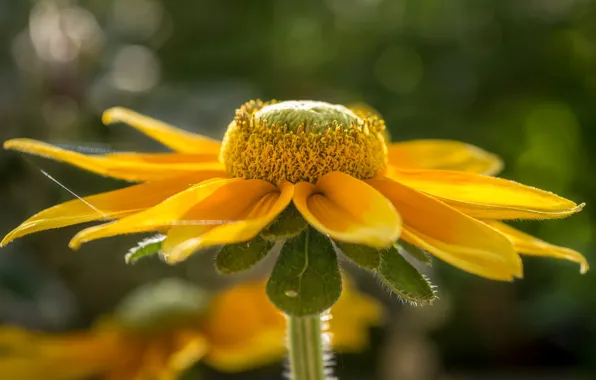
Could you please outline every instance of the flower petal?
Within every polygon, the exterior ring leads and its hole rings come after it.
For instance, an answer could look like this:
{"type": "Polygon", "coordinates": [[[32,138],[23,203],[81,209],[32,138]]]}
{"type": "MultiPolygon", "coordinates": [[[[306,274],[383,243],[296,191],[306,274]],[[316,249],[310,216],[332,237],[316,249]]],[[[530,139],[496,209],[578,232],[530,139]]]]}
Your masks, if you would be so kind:
{"type": "Polygon", "coordinates": [[[513,181],[470,173],[451,171],[425,170],[389,170],[387,176],[396,181],[420,191],[436,197],[472,217],[484,219],[546,219],[561,218],[580,211],[583,206],[549,192],[528,186],[522,185],[513,181]]]}
{"type": "Polygon", "coordinates": [[[44,210],[33,216],[9,233],[0,243],[0,247],[9,243],[15,239],[35,232],[99,220],[119,219],[154,206],[167,198],[201,181],[219,176],[225,176],[224,172],[199,172],[166,180],[145,183],[66,202],[44,210]]]}
{"type": "MultiPolygon", "coordinates": [[[[169,357],[167,368],[175,375],[178,375],[192,366],[202,358],[207,352],[209,344],[203,333],[193,329],[178,330],[172,337],[171,347],[172,351],[169,357]]],[[[172,376],[173,380],[179,376],[172,376]]]]}
{"type": "Polygon", "coordinates": [[[489,175],[494,175],[501,171],[503,167],[503,162],[499,157],[475,146],[461,142],[448,140],[414,140],[412,141],[400,142],[389,145],[388,150],[388,154],[389,164],[399,168],[412,169],[435,169],[461,171],[489,175]]]}
{"type": "Polygon", "coordinates": [[[360,244],[380,248],[388,247],[399,238],[401,230],[401,218],[389,201],[373,188],[362,181],[340,172],[332,172],[325,175],[314,185],[304,182],[295,185],[294,204],[309,224],[322,233],[342,242],[360,244]]]}
{"type": "Polygon", "coordinates": [[[108,223],[98,226],[88,228],[78,233],[71,241],[69,245],[72,249],[78,249],[81,244],[93,240],[117,235],[153,231],[155,231],[161,228],[168,228],[175,224],[192,223],[211,223],[212,221],[194,221],[181,220],[184,215],[194,206],[202,200],[208,197],[221,187],[232,182],[239,181],[242,179],[213,179],[205,181],[190,188],[174,195],[153,207],[126,217],[114,222],[108,223]]]}
{"type": "Polygon", "coordinates": [[[512,243],[517,251],[523,254],[535,256],[549,257],[568,260],[580,264],[580,272],[583,274],[589,270],[589,265],[585,257],[578,252],[571,249],[550,244],[498,221],[484,221],[489,225],[505,235],[512,243]]]}
{"type": "Polygon", "coordinates": [[[147,154],[141,153],[110,153],[100,156],[103,158],[110,160],[126,162],[151,163],[158,164],[185,164],[183,163],[194,164],[203,162],[205,163],[209,162],[214,163],[219,161],[219,154],[197,154],[175,153],[151,153],[147,154]]]}
{"type": "Polygon", "coordinates": [[[217,161],[211,161],[217,156],[213,155],[195,155],[196,161],[184,161],[190,158],[183,155],[180,162],[175,162],[176,155],[140,155],[135,158],[135,154],[114,154],[90,156],[59,148],[39,141],[28,139],[15,139],[4,142],[4,149],[15,150],[48,158],[61,162],[65,162],[82,169],[102,175],[130,181],[146,181],[159,180],[164,178],[197,171],[212,170],[223,170],[225,166],[217,161]]]}
{"type": "Polygon", "coordinates": [[[402,216],[404,223],[404,231],[402,236],[405,240],[426,250],[443,260],[466,271],[488,278],[504,280],[511,280],[514,276],[521,277],[522,273],[521,261],[508,239],[493,229],[480,222],[433,198],[401,184],[387,179],[372,179],[365,181],[390,200],[402,216]]]}
{"type": "Polygon", "coordinates": [[[286,182],[278,188],[268,182],[254,179],[238,181],[222,187],[198,204],[183,217],[187,220],[213,220],[217,223],[201,225],[176,226],[170,229],[162,247],[162,251],[167,262],[172,264],[184,260],[198,249],[216,245],[238,243],[252,239],[264,228],[268,225],[286,208],[291,201],[294,189],[292,183],[286,182]]]}
{"type": "Polygon", "coordinates": [[[189,132],[172,126],[163,122],[137,113],[131,110],[120,107],[115,107],[105,111],[101,119],[105,125],[121,122],[125,123],[158,141],[175,151],[182,153],[206,153],[219,154],[221,143],[210,138],[189,132]]]}

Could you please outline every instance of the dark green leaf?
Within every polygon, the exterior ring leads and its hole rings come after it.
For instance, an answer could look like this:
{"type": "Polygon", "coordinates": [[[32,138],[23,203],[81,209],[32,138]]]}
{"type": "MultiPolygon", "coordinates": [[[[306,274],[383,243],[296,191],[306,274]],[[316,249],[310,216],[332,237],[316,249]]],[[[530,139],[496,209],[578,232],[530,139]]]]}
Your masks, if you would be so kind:
{"type": "Polygon", "coordinates": [[[436,297],[431,285],[406,259],[402,257],[394,247],[391,247],[381,251],[381,264],[379,268],[379,273],[384,283],[396,294],[402,298],[413,303],[430,303],[436,297]]]}
{"type": "Polygon", "coordinates": [[[295,237],[285,242],[267,285],[267,293],[271,301],[281,310],[290,315],[299,316],[319,314],[328,309],[335,303],[341,294],[342,282],[335,251],[329,239],[310,227],[295,237]]]}
{"type": "Polygon", "coordinates": [[[163,240],[165,239],[165,235],[157,235],[157,236],[143,240],[144,241],[139,242],[137,246],[132,248],[125,256],[125,262],[128,264],[134,264],[139,260],[148,256],[151,256],[159,253],[161,249],[163,240]]]}
{"type": "Polygon", "coordinates": [[[340,250],[350,259],[355,263],[360,266],[366,269],[373,270],[377,270],[380,264],[380,254],[378,249],[362,245],[353,244],[340,242],[336,241],[335,243],[340,250]]]}
{"type": "Polygon", "coordinates": [[[236,274],[247,270],[251,268],[263,259],[269,253],[275,242],[268,241],[258,236],[247,242],[226,245],[221,249],[216,258],[216,269],[223,274],[236,274]]]}
{"type": "Polygon", "coordinates": [[[431,264],[431,256],[425,251],[421,248],[414,245],[408,243],[402,240],[400,240],[396,245],[400,253],[404,252],[408,255],[419,261],[424,263],[431,264]]]}
{"type": "Polygon", "coordinates": [[[307,223],[292,203],[277,217],[278,218],[261,232],[262,237],[269,240],[286,239],[297,235],[307,227],[307,223]]]}

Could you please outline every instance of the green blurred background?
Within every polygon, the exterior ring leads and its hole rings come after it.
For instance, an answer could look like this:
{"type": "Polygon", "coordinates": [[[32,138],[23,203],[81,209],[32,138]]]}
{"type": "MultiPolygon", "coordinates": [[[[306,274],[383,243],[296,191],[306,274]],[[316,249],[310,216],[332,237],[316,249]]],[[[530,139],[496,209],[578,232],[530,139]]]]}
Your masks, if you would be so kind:
{"type": "MultiPolygon", "coordinates": [[[[54,0],[22,1],[0,0],[0,142],[15,137],[29,137],[84,149],[156,151],[163,148],[125,126],[104,127],[100,124],[101,111],[114,105],[125,106],[193,131],[220,139],[237,106],[250,99],[312,99],[340,103],[366,102],[383,114],[394,140],[425,138],[455,139],[479,145],[502,156],[507,164],[504,177],[537,186],[589,205],[583,212],[567,220],[516,224],[521,228],[555,244],[573,247],[593,261],[596,193],[596,150],[591,147],[596,141],[596,0],[413,0],[235,1],[177,0],[80,1],[54,0]]],[[[383,328],[372,330],[373,346],[361,355],[337,356],[337,373],[344,379],[424,380],[429,379],[596,379],[596,276],[593,271],[581,277],[575,264],[551,260],[525,259],[525,279],[509,285],[476,278],[436,261],[430,276],[439,287],[440,301],[434,306],[415,310],[386,295],[374,279],[354,270],[361,287],[385,302],[391,314],[383,328]]],[[[38,233],[15,242],[0,251],[0,321],[50,331],[63,331],[87,327],[98,315],[109,312],[129,289],[161,277],[181,276],[213,290],[239,279],[217,278],[208,254],[172,268],[153,259],[128,267],[122,257],[139,237],[122,237],[92,243],[75,253],[66,248],[68,240],[80,227],[38,233]]],[[[67,166],[4,151],[0,155],[0,231],[2,235],[39,210],[74,197],[42,174],[41,168],[78,195],[86,195],[124,185],[67,166]]],[[[258,371],[233,376],[207,371],[203,379],[278,379],[282,364],[258,371]]]]}

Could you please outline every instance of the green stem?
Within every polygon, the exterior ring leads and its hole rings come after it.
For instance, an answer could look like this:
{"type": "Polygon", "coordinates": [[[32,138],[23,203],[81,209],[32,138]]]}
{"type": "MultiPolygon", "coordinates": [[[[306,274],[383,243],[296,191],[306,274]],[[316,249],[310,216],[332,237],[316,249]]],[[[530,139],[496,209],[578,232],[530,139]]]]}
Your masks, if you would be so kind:
{"type": "Polygon", "coordinates": [[[321,318],[319,315],[298,317],[294,316],[287,316],[287,335],[291,376],[291,380],[326,380],[324,356],[325,352],[322,339],[321,318]]]}

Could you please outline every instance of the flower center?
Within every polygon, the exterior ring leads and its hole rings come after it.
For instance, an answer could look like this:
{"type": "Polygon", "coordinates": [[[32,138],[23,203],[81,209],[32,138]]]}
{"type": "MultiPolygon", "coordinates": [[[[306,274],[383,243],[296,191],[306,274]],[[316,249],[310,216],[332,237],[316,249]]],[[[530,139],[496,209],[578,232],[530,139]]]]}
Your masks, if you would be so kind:
{"type": "Polygon", "coordinates": [[[315,101],[256,102],[252,101],[243,105],[236,113],[235,119],[229,126],[223,141],[220,156],[230,176],[251,179],[262,179],[277,184],[287,181],[294,183],[305,181],[314,183],[327,172],[340,171],[361,179],[372,178],[385,167],[387,159],[387,149],[384,137],[385,122],[375,115],[354,111],[344,106],[315,101]]]}

